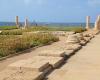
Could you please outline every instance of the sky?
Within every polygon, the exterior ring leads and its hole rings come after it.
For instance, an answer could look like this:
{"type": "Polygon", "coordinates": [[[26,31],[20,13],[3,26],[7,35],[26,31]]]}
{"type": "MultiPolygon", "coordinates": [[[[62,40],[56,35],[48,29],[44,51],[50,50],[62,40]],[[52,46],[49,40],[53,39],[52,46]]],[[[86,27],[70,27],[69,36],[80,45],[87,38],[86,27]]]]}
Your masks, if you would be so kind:
{"type": "Polygon", "coordinates": [[[86,18],[86,16],[91,16],[91,22],[93,22],[97,19],[96,18],[100,13],[100,0],[0,0],[0,21],[10,22],[14,22],[15,20],[15,16],[19,16],[19,20],[22,22],[25,21],[25,17],[27,17],[32,23],[32,21],[43,22],[65,22],[63,23],[70,22],[85,22],[86,18]]]}

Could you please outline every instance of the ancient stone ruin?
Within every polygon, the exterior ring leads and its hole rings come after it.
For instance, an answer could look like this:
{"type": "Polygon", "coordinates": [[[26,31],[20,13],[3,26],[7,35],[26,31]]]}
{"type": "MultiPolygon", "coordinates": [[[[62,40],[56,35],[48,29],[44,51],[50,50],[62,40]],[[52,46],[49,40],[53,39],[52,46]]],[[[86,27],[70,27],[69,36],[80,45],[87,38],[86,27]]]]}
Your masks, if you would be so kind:
{"type": "Polygon", "coordinates": [[[28,17],[27,19],[26,17],[25,22],[24,28],[28,28],[29,24],[28,26],[28,17]]]}
{"type": "Polygon", "coordinates": [[[17,15],[15,20],[17,28],[19,28],[19,17],[17,15]]]}
{"type": "Polygon", "coordinates": [[[90,28],[90,16],[87,16],[86,19],[86,30],[89,30],[90,28]]]}
{"type": "Polygon", "coordinates": [[[98,16],[96,21],[95,24],[94,30],[99,30],[100,28],[100,16],[98,16]]]}
{"type": "MultiPolygon", "coordinates": [[[[94,29],[93,30],[99,31],[100,29],[100,16],[98,16],[96,20],[94,25],[94,29]]],[[[86,19],[86,30],[91,30],[91,29],[90,26],[91,28],[90,23],[90,16],[87,16],[86,19]]]]}

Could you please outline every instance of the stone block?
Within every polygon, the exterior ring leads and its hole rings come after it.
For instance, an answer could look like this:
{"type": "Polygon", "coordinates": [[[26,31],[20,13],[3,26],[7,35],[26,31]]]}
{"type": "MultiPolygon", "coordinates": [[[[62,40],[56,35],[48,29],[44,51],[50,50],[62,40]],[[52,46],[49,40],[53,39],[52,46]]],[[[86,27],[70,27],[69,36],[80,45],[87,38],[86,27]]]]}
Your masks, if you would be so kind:
{"type": "Polygon", "coordinates": [[[91,37],[84,37],[84,39],[87,43],[88,42],[91,40],[91,37]]]}
{"type": "Polygon", "coordinates": [[[49,62],[50,66],[51,64],[53,68],[57,68],[58,67],[64,62],[64,58],[62,57],[58,57],[46,56],[36,56],[32,58],[36,60],[37,58],[41,60],[39,61],[45,61],[49,62]]]}
{"type": "Polygon", "coordinates": [[[67,53],[64,53],[68,56],[69,56],[74,53],[74,50],[66,50],[65,52],[67,53]]]}
{"type": "Polygon", "coordinates": [[[39,54],[39,56],[47,56],[60,57],[64,57],[65,55],[65,51],[61,50],[43,50],[45,51],[41,51],[39,54]]]}
{"type": "Polygon", "coordinates": [[[81,40],[80,43],[82,46],[86,45],[87,42],[83,40],[81,40]]]}
{"type": "Polygon", "coordinates": [[[5,70],[1,72],[0,73],[0,80],[40,80],[44,78],[44,74],[41,72],[28,71],[24,71],[10,70],[5,70]]]}
{"type": "Polygon", "coordinates": [[[80,41],[78,37],[74,34],[75,35],[69,35],[66,42],[68,44],[73,44],[80,43],[80,41]]]}
{"type": "Polygon", "coordinates": [[[80,49],[81,47],[82,49],[82,46],[78,44],[71,44],[66,46],[66,50],[72,50],[76,51],[80,49]]]}
{"type": "Polygon", "coordinates": [[[77,33],[76,35],[79,39],[80,40],[84,40],[84,37],[82,33],[77,33]]]}
{"type": "Polygon", "coordinates": [[[35,60],[34,58],[32,59],[22,60],[14,63],[8,66],[8,68],[13,70],[17,70],[30,71],[37,71],[41,72],[45,70],[49,65],[50,64],[46,61],[42,61],[39,59],[35,60]]]}

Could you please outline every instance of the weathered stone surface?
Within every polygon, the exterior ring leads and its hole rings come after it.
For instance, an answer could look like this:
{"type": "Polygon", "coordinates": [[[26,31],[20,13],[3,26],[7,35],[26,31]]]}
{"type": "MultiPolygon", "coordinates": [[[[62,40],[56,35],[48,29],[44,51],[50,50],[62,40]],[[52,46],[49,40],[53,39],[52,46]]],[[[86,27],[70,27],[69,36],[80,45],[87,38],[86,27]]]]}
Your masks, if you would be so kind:
{"type": "Polygon", "coordinates": [[[75,34],[75,32],[66,32],[66,34],[71,35],[75,34]]]}
{"type": "Polygon", "coordinates": [[[39,59],[35,60],[34,58],[32,59],[22,60],[14,63],[10,65],[9,66],[8,68],[13,70],[17,70],[30,71],[37,71],[41,72],[45,70],[49,65],[50,64],[46,61],[40,61],[39,59]]]}
{"type": "Polygon", "coordinates": [[[14,70],[5,70],[1,72],[0,73],[0,80],[40,80],[44,78],[44,74],[41,72],[28,71],[24,71],[18,70],[20,71],[14,70]]]}
{"type": "Polygon", "coordinates": [[[49,62],[50,66],[51,64],[53,68],[55,68],[62,64],[64,62],[64,58],[62,57],[58,57],[46,56],[36,56],[32,58],[35,60],[39,59],[39,61],[45,61],[49,62]]]}
{"type": "Polygon", "coordinates": [[[91,40],[91,37],[84,37],[84,39],[87,43],[88,42],[91,40]]]}
{"type": "Polygon", "coordinates": [[[65,76],[68,76],[66,75],[67,71],[68,70],[58,70],[60,69],[56,70],[53,72],[48,76],[48,80],[66,80],[65,76]]]}
{"type": "Polygon", "coordinates": [[[71,44],[66,46],[66,50],[72,50],[76,51],[80,49],[82,46],[78,44],[71,44]]]}
{"type": "Polygon", "coordinates": [[[84,37],[82,33],[77,33],[76,36],[77,36],[79,40],[84,40],[84,37]]]}
{"type": "Polygon", "coordinates": [[[53,57],[49,56],[51,57],[43,56],[36,56],[30,59],[19,61],[14,63],[10,65],[9,65],[8,69],[14,70],[18,70],[29,71],[36,71],[41,72],[48,71],[45,69],[49,69],[48,68],[51,64],[53,68],[55,68],[59,66],[64,62],[64,58],[62,57],[53,57]]]}
{"type": "Polygon", "coordinates": [[[66,42],[68,43],[66,44],[73,44],[80,43],[80,41],[76,35],[69,35],[66,42]]]}
{"type": "Polygon", "coordinates": [[[64,53],[68,56],[74,53],[74,50],[68,50],[64,51],[67,53],[64,53]]]}
{"type": "Polygon", "coordinates": [[[66,32],[64,31],[51,31],[53,32],[49,32],[52,33],[53,35],[60,36],[65,36],[66,34],[66,32]]]}
{"type": "Polygon", "coordinates": [[[87,42],[88,41],[82,40],[81,39],[80,43],[83,47],[87,42]]]}
{"type": "Polygon", "coordinates": [[[40,51],[39,56],[47,56],[60,57],[64,57],[65,55],[65,51],[61,50],[43,50],[45,51],[40,51]]]}

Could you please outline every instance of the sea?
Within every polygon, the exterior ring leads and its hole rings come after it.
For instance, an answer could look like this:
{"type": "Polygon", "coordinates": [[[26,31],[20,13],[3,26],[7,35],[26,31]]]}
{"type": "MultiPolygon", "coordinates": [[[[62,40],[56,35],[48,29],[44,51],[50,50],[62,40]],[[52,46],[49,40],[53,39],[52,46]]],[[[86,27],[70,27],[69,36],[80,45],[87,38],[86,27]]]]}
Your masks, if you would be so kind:
{"type": "MultiPolygon", "coordinates": [[[[34,22],[30,22],[29,25],[32,26],[36,25],[40,26],[44,26],[55,27],[80,27],[78,26],[82,27],[85,27],[86,25],[86,23],[60,23],[46,22],[36,22],[38,23],[34,22]]],[[[0,26],[15,26],[15,22],[0,22],[0,26]]],[[[23,26],[24,24],[24,22],[20,22],[20,25],[23,26]]],[[[95,26],[94,25],[94,23],[90,23],[91,27],[95,26]]]]}

